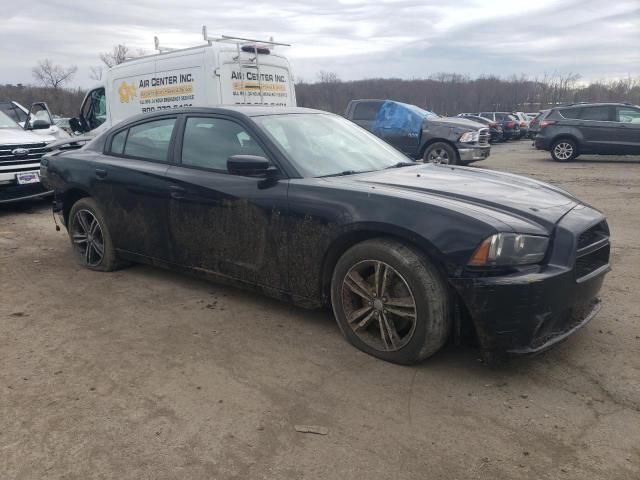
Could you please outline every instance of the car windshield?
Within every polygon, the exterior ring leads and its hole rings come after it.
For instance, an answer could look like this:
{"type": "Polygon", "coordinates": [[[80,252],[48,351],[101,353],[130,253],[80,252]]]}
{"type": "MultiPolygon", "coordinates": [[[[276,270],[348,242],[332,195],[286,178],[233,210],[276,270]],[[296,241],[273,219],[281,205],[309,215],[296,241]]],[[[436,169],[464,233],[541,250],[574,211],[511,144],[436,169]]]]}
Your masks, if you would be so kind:
{"type": "Polygon", "coordinates": [[[284,151],[290,160],[304,177],[316,177],[351,174],[387,168],[410,161],[410,159],[377,137],[351,122],[338,116],[330,114],[296,114],[292,115],[272,115],[253,118],[284,151]]]}
{"type": "Polygon", "coordinates": [[[1,111],[0,112],[0,128],[15,128],[20,126],[5,113],[1,111]]]}

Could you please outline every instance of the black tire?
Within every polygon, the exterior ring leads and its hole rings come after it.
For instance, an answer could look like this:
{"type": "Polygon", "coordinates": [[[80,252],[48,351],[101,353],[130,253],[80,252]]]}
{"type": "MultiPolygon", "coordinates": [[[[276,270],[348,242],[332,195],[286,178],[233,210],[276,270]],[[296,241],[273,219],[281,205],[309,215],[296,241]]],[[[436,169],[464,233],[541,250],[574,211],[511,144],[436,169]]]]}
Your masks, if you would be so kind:
{"type": "Polygon", "coordinates": [[[577,145],[575,141],[569,138],[562,138],[553,142],[550,151],[552,159],[558,162],[569,162],[575,159],[579,154],[577,145]]]}
{"type": "Polygon", "coordinates": [[[441,276],[425,255],[414,248],[392,239],[371,239],[355,245],[341,256],[334,269],[331,286],[331,298],[334,315],[345,338],[357,348],[371,355],[386,361],[407,365],[419,362],[434,354],[443,346],[449,335],[451,327],[448,290],[441,276]],[[371,288],[367,291],[368,298],[364,297],[360,285],[371,288]],[[395,335],[387,334],[392,328],[395,335]],[[393,328],[383,327],[383,322],[393,328]],[[381,292],[376,298],[376,289],[381,292]]]}
{"type": "Polygon", "coordinates": [[[108,227],[101,210],[93,199],[89,197],[84,197],[77,201],[70,210],[68,222],[68,232],[75,258],[81,266],[96,271],[113,271],[126,265],[117,258],[108,227]],[[87,228],[95,225],[91,218],[96,220],[97,225],[93,231],[85,235],[85,241],[82,237],[87,228]]]}
{"type": "Polygon", "coordinates": [[[423,155],[423,159],[424,163],[438,163],[454,165],[459,163],[458,155],[454,148],[448,144],[443,142],[436,142],[427,147],[423,155]]]}

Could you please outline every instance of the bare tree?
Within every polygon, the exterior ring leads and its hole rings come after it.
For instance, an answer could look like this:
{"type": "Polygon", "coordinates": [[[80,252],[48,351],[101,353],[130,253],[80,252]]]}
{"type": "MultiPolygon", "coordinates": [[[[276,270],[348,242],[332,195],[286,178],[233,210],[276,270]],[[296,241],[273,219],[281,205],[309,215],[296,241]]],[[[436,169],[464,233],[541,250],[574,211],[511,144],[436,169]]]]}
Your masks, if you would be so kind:
{"type": "Polygon", "coordinates": [[[99,81],[102,79],[103,73],[103,67],[99,65],[97,66],[91,66],[90,68],[90,72],[89,77],[94,80],[99,81]]]}
{"type": "Polygon", "coordinates": [[[124,44],[116,44],[111,51],[100,53],[99,56],[100,60],[109,68],[116,65],[123,63],[130,55],[130,49],[124,44]]]}
{"type": "Polygon", "coordinates": [[[73,77],[77,71],[77,66],[73,65],[66,68],[60,65],[55,64],[48,59],[38,61],[37,66],[32,69],[32,73],[37,82],[46,87],[57,89],[72,80],[73,77]]]}

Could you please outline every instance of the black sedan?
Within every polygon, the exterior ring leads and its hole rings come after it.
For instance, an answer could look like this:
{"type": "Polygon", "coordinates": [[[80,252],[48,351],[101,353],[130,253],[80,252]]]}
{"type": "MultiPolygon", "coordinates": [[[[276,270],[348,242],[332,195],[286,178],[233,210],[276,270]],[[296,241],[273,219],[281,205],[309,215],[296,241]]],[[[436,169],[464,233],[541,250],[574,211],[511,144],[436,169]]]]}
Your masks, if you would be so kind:
{"type": "Polygon", "coordinates": [[[244,287],[310,308],[331,304],[341,331],[355,347],[387,361],[408,364],[424,359],[439,350],[452,333],[475,332],[484,353],[534,353],[552,346],[588,322],[599,309],[598,293],[609,266],[609,232],[604,215],[560,189],[528,178],[484,170],[416,163],[367,131],[336,115],[302,108],[233,107],[180,109],[137,116],[107,131],[79,150],[54,152],[42,160],[41,178],[55,190],[54,209],[63,220],[79,262],[90,270],[111,271],[133,261],[175,268],[244,287]]]}

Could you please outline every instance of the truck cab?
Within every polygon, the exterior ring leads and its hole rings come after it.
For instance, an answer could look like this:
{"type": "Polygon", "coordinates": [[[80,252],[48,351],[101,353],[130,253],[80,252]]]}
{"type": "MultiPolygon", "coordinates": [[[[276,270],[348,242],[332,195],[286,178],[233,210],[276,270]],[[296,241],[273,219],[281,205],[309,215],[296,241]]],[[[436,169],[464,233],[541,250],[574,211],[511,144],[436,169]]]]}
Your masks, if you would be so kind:
{"type": "Polygon", "coordinates": [[[161,48],[156,36],[155,43],[159,53],[126,61],[109,69],[104,82],[91,89],[85,97],[78,117],[70,121],[71,128],[77,132],[90,135],[96,135],[125,119],[137,114],[190,106],[253,105],[296,106],[295,90],[290,66],[286,57],[272,52],[275,47],[289,45],[268,41],[226,36],[210,37],[203,26],[204,45],[182,49],[161,48]]]}
{"type": "Polygon", "coordinates": [[[489,130],[485,125],[461,118],[452,118],[442,117],[434,113],[409,104],[388,100],[369,99],[367,100],[352,100],[347,106],[345,117],[378,136],[410,157],[428,162],[455,164],[466,164],[487,158],[490,154],[489,140],[490,136],[489,130]]]}

